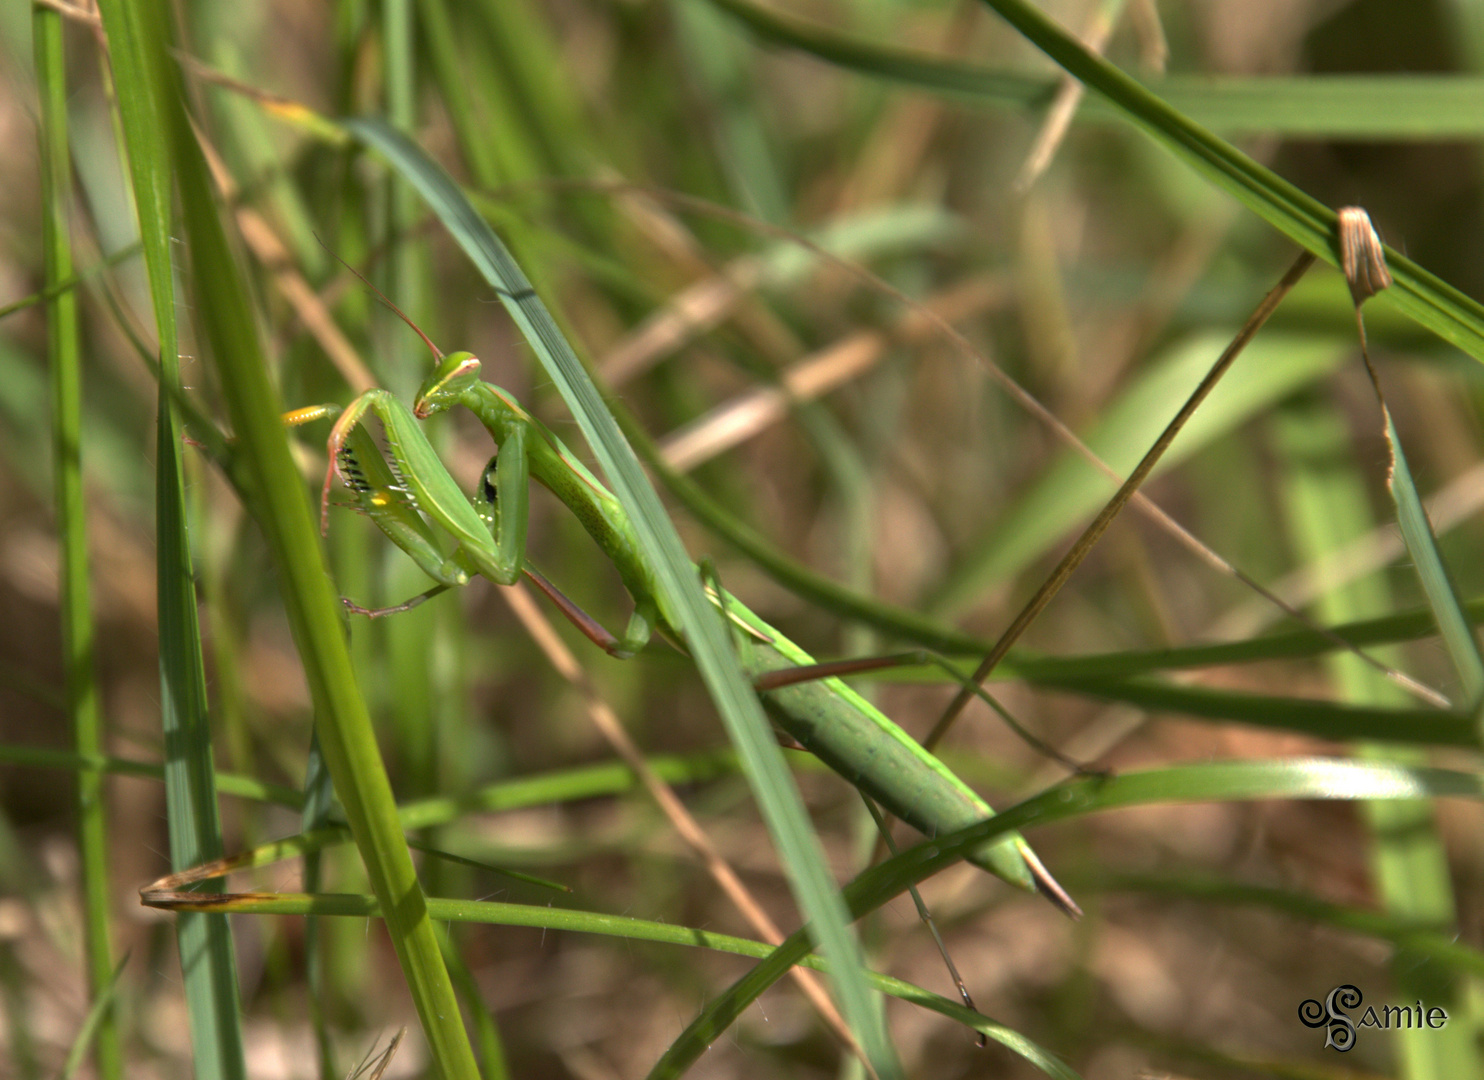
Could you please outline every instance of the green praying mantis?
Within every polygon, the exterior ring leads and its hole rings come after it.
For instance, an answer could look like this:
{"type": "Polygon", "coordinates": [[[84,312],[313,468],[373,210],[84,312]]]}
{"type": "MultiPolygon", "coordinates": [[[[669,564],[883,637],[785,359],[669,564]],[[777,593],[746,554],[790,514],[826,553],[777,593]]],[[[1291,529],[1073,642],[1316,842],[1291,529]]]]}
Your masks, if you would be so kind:
{"type": "MultiPolygon", "coordinates": [[[[402,610],[448,588],[462,586],[478,574],[507,587],[527,576],[593,642],[615,657],[629,657],[641,650],[656,632],[684,650],[629,520],[618,501],[549,428],[525,411],[509,393],[481,379],[481,362],[469,351],[446,355],[385,296],[381,297],[432,350],[436,367],[423,383],[410,409],[387,390],[369,389],[343,410],[333,405],[312,406],[286,415],[289,424],[336,417],[328,442],[329,460],[321,500],[322,529],[327,529],[332,479],[338,474],[359,509],[438,584],[399,607],[371,611],[346,602],[351,611],[372,616],[402,610]],[[615,637],[525,562],[530,481],[546,486],[578,519],[616,569],[635,606],[622,637],[615,637]],[[472,496],[467,496],[443,465],[417,422],[460,406],[473,412],[497,447],[472,496]],[[384,427],[384,448],[364,426],[373,413],[384,427]],[[434,525],[455,542],[447,554],[434,525]]],[[[814,658],[717,586],[710,596],[738,628],[739,659],[777,726],[873,800],[929,837],[956,830],[993,816],[994,810],[937,758],[836,676],[793,681],[786,672],[815,665],[814,658]]],[[[968,861],[1027,891],[1042,892],[1069,915],[1081,912],[1020,835],[1012,834],[975,852],[968,861]]]]}

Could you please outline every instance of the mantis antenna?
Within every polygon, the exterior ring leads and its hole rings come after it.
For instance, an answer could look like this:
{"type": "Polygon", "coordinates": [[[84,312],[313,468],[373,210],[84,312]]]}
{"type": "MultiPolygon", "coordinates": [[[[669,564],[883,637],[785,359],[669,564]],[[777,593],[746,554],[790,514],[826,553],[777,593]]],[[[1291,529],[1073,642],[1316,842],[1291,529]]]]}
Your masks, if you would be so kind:
{"type": "Polygon", "coordinates": [[[352,265],[327,245],[316,233],[315,238],[328,253],[339,262],[377,296],[380,301],[400,318],[416,333],[432,352],[436,362],[444,359],[444,354],[412,320],[376,286],[352,265]]]}

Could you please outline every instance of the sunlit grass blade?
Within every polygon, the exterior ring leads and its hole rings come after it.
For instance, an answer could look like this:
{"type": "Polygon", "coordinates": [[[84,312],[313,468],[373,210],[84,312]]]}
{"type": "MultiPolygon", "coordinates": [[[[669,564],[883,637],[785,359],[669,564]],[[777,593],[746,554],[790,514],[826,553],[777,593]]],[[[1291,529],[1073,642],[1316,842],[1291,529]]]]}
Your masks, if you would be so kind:
{"type": "MultiPolygon", "coordinates": [[[[497,925],[598,935],[627,940],[709,949],[718,952],[761,959],[773,956],[774,947],[762,942],[691,927],[598,912],[555,907],[429,897],[429,909],[439,921],[497,925]]],[[[369,918],[381,915],[375,897],[362,894],[251,893],[211,895],[160,895],[151,901],[161,907],[185,906],[237,914],[307,915],[369,918]]],[[[951,1000],[907,982],[864,969],[861,974],[874,990],[931,1010],[995,1040],[1057,1080],[1077,1080],[1077,1074],[1064,1063],[1022,1034],[951,1000]]],[[[800,965],[823,971],[833,970],[825,960],[806,953],[799,958],[800,965]]]]}
{"type": "MultiPolygon", "coordinates": [[[[165,784],[172,867],[180,870],[221,856],[222,845],[214,784],[202,653],[186,515],[181,433],[171,391],[180,385],[172,238],[175,234],[171,203],[172,156],[167,112],[180,107],[166,87],[161,13],[153,3],[125,4],[110,0],[99,5],[109,39],[122,128],[126,143],[159,343],[159,389],[156,446],[156,541],[162,723],[166,742],[165,784]]],[[[185,988],[196,1074],[204,1080],[233,1080],[246,1076],[236,973],[229,925],[222,916],[191,916],[177,921],[176,934],[185,988]]]]}
{"type": "MultiPolygon", "coordinates": [[[[950,866],[975,844],[1014,830],[1123,807],[1161,803],[1248,801],[1258,799],[1403,799],[1455,797],[1477,800],[1484,798],[1484,781],[1477,774],[1324,758],[1291,758],[1182,766],[1111,777],[1087,777],[1071,780],[1005,811],[990,820],[908,850],[864,872],[843,891],[856,918],[876,909],[912,885],[950,866]]],[[[708,1037],[724,1032],[741,1012],[811,950],[807,936],[802,930],[705,1008],[651,1073],[654,1080],[682,1075],[709,1044],[708,1037]]]]}
{"type": "MultiPolygon", "coordinates": [[[[1392,467],[1389,482],[1397,510],[1399,526],[1450,657],[1459,676],[1467,704],[1477,710],[1484,702],[1484,662],[1473,630],[1439,550],[1389,410],[1383,409],[1386,435],[1392,456],[1392,467]]],[[[1484,718],[1481,718],[1481,736],[1484,736],[1484,718]]]]}
{"type": "MultiPolygon", "coordinates": [[[[1288,528],[1299,557],[1309,563],[1375,527],[1372,511],[1343,422],[1322,402],[1298,402],[1280,413],[1276,439],[1287,466],[1283,471],[1288,528]]],[[[1427,801],[1367,802],[1362,809],[1370,831],[1372,876],[1382,907],[1398,920],[1445,932],[1457,922],[1449,864],[1431,806],[1427,801]]],[[[1402,1059],[1412,1080],[1479,1074],[1480,1064],[1473,1043],[1471,1023],[1455,1023],[1449,1033],[1407,1029],[1398,1033],[1402,1059]]],[[[1457,1015],[1466,1011],[1454,974],[1432,963],[1429,956],[1403,947],[1390,965],[1399,998],[1424,1000],[1457,1015]]],[[[1390,591],[1383,576],[1372,575],[1329,592],[1318,604],[1318,614],[1328,621],[1360,617],[1391,608],[1390,591]]],[[[1326,666],[1345,700],[1364,704],[1399,704],[1402,692],[1346,653],[1329,656],[1326,666]]],[[[1422,752],[1366,743],[1358,749],[1364,757],[1423,764],[1422,752]]],[[[1417,727],[1432,726],[1424,719],[1417,727]]]]}
{"type": "MultiPolygon", "coordinates": [[[[1143,81],[1150,91],[1213,132],[1228,134],[1265,134],[1295,137],[1395,140],[1478,136],[1484,132],[1484,115],[1477,106],[1484,89],[1484,79],[1462,76],[1360,76],[1326,75],[1248,77],[1203,75],[1171,76],[1143,81]]],[[[1001,108],[1039,109],[1050,103],[1059,81],[867,40],[784,14],[771,6],[744,0],[712,0],[768,43],[799,49],[841,68],[975,104],[1001,108]]],[[[1078,121],[1107,122],[1118,114],[1107,101],[1094,97],[1079,108],[1078,121]]]]}
{"type": "MultiPolygon", "coordinates": [[[[72,278],[71,211],[71,165],[62,17],[58,12],[37,6],[32,15],[33,48],[40,103],[42,225],[47,291],[48,360],[52,389],[53,474],[60,559],[61,642],[73,746],[79,755],[99,754],[105,744],[100,692],[94,660],[94,627],[89,580],[88,529],[82,465],[82,377],[77,293],[60,287],[72,278]]],[[[92,1005],[88,1024],[68,1060],[74,1069],[82,1063],[78,1047],[93,1047],[97,1074],[104,1080],[118,1080],[124,1074],[118,1027],[112,1004],[118,973],[112,959],[107,828],[103,774],[88,770],[75,774],[86,980],[92,1005]]]]}
{"type": "MultiPolygon", "coordinates": [[[[161,326],[162,422],[158,451],[162,462],[174,462],[181,448],[169,387],[177,381],[171,270],[171,178],[179,184],[185,240],[195,287],[194,302],[231,411],[240,458],[251,487],[253,508],[273,555],[289,617],[321,723],[325,755],[372,884],[388,910],[388,929],[421,1019],[433,1061],[446,1080],[471,1080],[478,1072],[400,829],[383,763],[349,664],[339,612],[324,567],[302,481],[292,463],[243,284],[220,222],[201,154],[186,116],[175,61],[168,56],[169,22],[157,3],[107,4],[103,6],[117,70],[122,56],[127,69],[118,77],[152,288],[161,326]]],[[[243,1071],[236,1002],[219,997],[205,1017],[220,1026],[211,1037],[196,1031],[197,1055],[209,1049],[219,1061],[197,1063],[200,1077],[241,1076],[243,1071]]],[[[163,638],[167,613],[192,616],[183,633],[197,644],[188,549],[161,527],[162,562],[169,544],[171,560],[160,574],[163,638]]],[[[169,710],[204,703],[199,669],[165,681],[169,710]]],[[[223,920],[214,954],[226,958],[212,971],[217,994],[235,993],[223,920]]],[[[158,496],[165,513],[182,513],[177,478],[171,477],[158,496]]],[[[214,807],[208,773],[191,788],[198,806],[214,807]]],[[[163,639],[162,659],[176,665],[186,659],[186,650],[163,639]]],[[[188,978],[198,955],[183,944],[188,978]]]]}
{"type": "Polygon", "coordinates": [[[499,296],[561,393],[634,525],[642,550],[653,565],[662,601],[677,623],[736,746],[801,908],[807,913],[824,952],[838,962],[835,976],[841,1009],[880,1077],[900,1076],[900,1066],[887,1038],[878,1002],[871,997],[859,973],[863,963],[803,805],[762,709],[738,666],[729,635],[705,597],[673,525],[584,368],[524,274],[497,237],[444,172],[415,146],[376,120],[348,120],[350,130],[385,154],[402,176],[414,183],[499,296]]]}

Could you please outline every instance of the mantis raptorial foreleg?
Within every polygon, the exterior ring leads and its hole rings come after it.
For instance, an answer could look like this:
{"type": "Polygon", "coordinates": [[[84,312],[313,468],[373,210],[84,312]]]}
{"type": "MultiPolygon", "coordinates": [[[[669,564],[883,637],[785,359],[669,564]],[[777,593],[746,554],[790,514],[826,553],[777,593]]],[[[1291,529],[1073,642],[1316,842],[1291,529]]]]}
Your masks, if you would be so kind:
{"type": "Polygon", "coordinates": [[[328,441],[331,463],[322,492],[322,524],[327,524],[329,490],[335,474],[355,497],[354,507],[371,519],[397,546],[403,549],[438,586],[402,604],[373,610],[345,601],[351,612],[375,618],[404,611],[450,587],[464,586],[472,576],[482,575],[502,585],[513,584],[524,572],[592,642],[616,657],[632,656],[649,642],[658,618],[654,603],[638,600],[623,637],[612,635],[524,562],[529,510],[529,426],[517,420],[503,428],[504,441],[483,472],[473,496],[466,496],[443,467],[410,410],[390,393],[380,389],[366,392],[345,410],[331,404],[304,408],[285,415],[285,423],[300,424],[332,417],[337,419],[328,441]],[[369,414],[381,421],[388,444],[384,452],[363,424],[369,414]],[[458,542],[451,554],[444,554],[429,520],[458,542]]]}

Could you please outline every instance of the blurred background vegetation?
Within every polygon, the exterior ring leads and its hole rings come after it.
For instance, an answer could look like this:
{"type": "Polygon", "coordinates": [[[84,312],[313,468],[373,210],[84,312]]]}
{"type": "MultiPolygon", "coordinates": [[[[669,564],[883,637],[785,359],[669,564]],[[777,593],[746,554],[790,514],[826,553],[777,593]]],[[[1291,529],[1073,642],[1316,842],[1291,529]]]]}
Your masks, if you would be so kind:
{"type": "MultiPolygon", "coordinates": [[[[349,399],[372,382],[409,399],[429,362],[420,343],[331,258],[361,268],[445,350],[473,349],[486,373],[577,447],[581,438],[486,286],[416,200],[306,115],[386,115],[466,183],[611,393],[712,496],[783,551],[849,586],[993,639],[1110,488],[913,309],[788,238],[798,232],[926,304],[1125,471],[1296,253],[1291,243],[1097,102],[1086,102],[1039,175],[1026,171],[1060,72],[984,4],[943,0],[789,3],[744,22],[703,0],[530,0],[316,5],[176,2],[185,78],[285,407],[349,399]],[[953,93],[863,70],[904,50],[942,82],[978,70],[953,93]],[[792,373],[794,391],[738,427],[741,403],[792,373]]],[[[1474,1056],[1476,989],[1446,963],[1241,888],[1259,886],[1423,922],[1471,945],[1483,934],[1484,838],[1476,805],[1446,802],[1393,816],[1331,803],[1253,802],[1129,809],[1031,833],[1035,847],[1088,911],[1079,924],[963,865],[923,887],[979,1009],[1044,1045],[1086,1076],[1463,1076],[1474,1056]],[[1295,1018],[1299,1003],[1348,981],[1374,1001],[1448,1003],[1448,1036],[1368,1034],[1341,1060],[1295,1018]]],[[[1132,0],[1092,5],[1055,0],[1044,9],[1079,35],[1111,19],[1106,55],[1327,206],[1364,204],[1390,244],[1471,296],[1483,292],[1484,9],[1469,0],[1132,0]]],[[[1323,266],[1304,279],[1181,442],[1148,493],[1232,564],[1326,624],[1417,608],[1423,595],[1392,531],[1385,444],[1343,279],[1323,266]],[[1302,577],[1345,550],[1340,584],[1302,577]]],[[[24,1078],[57,1075],[88,1016],[75,784],[65,700],[44,307],[30,306],[0,325],[0,770],[0,1071],[24,1078]]],[[[84,497],[105,753],[138,763],[163,758],[155,585],[153,320],[96,12],[84,4],[60,16],[82,341],[84,497]]],[[[479,582],[410,613],[351,627],[351,648],[400,802],[612,759],[612,751],[490,585],[479,582]]],[[[465,924],[452,929],[456,974],[498,1024],[510,1076],[595,1078],[640,1076],[743,961],[586,935],[465,924]]],[[[601,910],[746,935],[750,932],[641,792],[454,819],[420,838],[446,852],[563,881],[574,898],[418,853],[428,893],[601,910]]],[[[304,788],[312,711],[267,548],[219,469],[190,447],[184,459],[217,770],[295,794],[304,788]]],[[[385,933],[364,919],[233,916],[247,1074],[260,1079],[345,1074],[377,1038],[411,1025],[386,1076],[420,1075],[428,1056],[385,933]]],[[[1240,694],[1397,706],[1396,692],[1348,657],[1308,658],[1177,671],[1167,684],[1206,690],[1207,709],[1149,711],[1072,688],[1006,680],[998,691],[1023,723],[1073,756],[1119,772],[1187,761],[1352,752],[1269,705],[1239,724],[1240,694]]],[[[1255,637],[1282,615],[1132,513],[1118,523],[1025,640],[1026,655],[1122,652],[1255,637]]],[[[171,917],[138,906],[136,890],[169,870],[165,798],[157,777],[112,773],[104,784],[107,912],[118,976],[114,1064],[82,1063],[83,1074],[178,1077],[194,1069],[171,917]]],[[[1480,594],[1483,384],[1478,363],[1379,302],[1367,309],[1373,354],[1461,595],[1480,594]]],[[[38,87],[30,10],[0,11],[0,303],[44,286],[38,87]]],[[[726,744],[689,662],[661,645],[620,664],[562,628],[582,663],[647,754],[694,754],[726,744]]],[[[787,982],[770,991],[698,1065],[708,1075],[826,1076],[858,1069],[787,982]]],[[[713,556],[726,586],[819,656],[864,654],[891,641],[793,594],[676,505],[690,551],[713,556]]],[[[712,837],[785,928],[798,919],[742,780],[728,774],[683,789],[712,837]]],[[[532,561],[612,627],[629,612],[616,576],[561,504],[538,494],[532,508],[532,561]]],[[[1066,774],[980,710],[956,729],[946,760],[1000,807],[1066,774]]],[[[1040,1075],[940,1017],[893,1001],[887,1016],[910,1076],[1040,1075]]],[[[392,603],[425,588],[414,566],[362,520],[335,510],[327,542],[336,590],[365,603],[392,603]]],[[[875,834],[847,784],[801,762],[798,774],[838,877],[863,866],[875,834]]],[[[875,967],[951,995],[943,965],[905,898],[861,925],[875,967]]],[[[225,851],[300,831],[300,812],[223,782],[225,851]]],[[[949,697],[945,687],[884,680],[875,690],[883,710],[921,736],[949,697]]],[[[180,301],[182,378],[197,409],[225,426],[220,387],[180,301]]],[[[491,452],[484,433],[459,420],[433,430],[442,457],[467,488],[491,452]]],[[[1431,639],[1386,651],[1383,659],[1456,697],[1460,685],[1431,639]]],[[[367,891],[354,847],[325,855],[325,890],[367,891]]],[[[323,475],[322,429],[297,439],[308,499],[323,475]]],[[[241,886],[299,891],[299,866],[285,862],[241,886]]],[[[488,1030],[482,1064],[500,1075],[488,1030]]]]}

